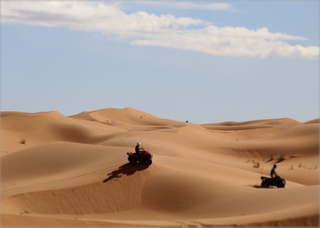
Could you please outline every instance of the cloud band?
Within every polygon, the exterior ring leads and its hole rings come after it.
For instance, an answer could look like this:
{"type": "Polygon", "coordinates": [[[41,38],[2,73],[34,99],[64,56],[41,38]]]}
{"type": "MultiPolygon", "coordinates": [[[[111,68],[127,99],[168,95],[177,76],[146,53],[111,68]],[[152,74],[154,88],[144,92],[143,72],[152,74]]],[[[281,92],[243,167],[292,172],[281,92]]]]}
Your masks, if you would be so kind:
{"type": "MultiPolygon", "coordinates": [[[[209,22],[199,19],[188,17],[176,17],[169,14],[160,16],[142,11],[127,14],[121,10],[119,4],[115,4],[107,5],[102,3],[68,2],[53,2],[3,2],[1,11],[2,23],[8,24],[15,23],[37,26],[64,27],[75,30],[94,32],[100,33],[110,38],[129,40],[131,45],[153,46],[196,51],[221,56],[239,56],[254,57],[258,56],[264,58],[269,56],[273,56],[301,58],[314,58],[319,56],[319,47],[313,46],[306,47],[299,45],[290,45],[287,41],[303,41],[307,39],[299,36],[294,36],[282,33],[272,33],[266,28],[261,28],[254,31],[244,27],[218,27],[209,22]]],[[[209,7],[219,9],[228,8],[230,5],[216,4],[209,7]]],[[[189,3],[183,7],[197,7],[193,4],[189,3]]],[[[197,8],[205,7],[202,5],[197,8]]]]}

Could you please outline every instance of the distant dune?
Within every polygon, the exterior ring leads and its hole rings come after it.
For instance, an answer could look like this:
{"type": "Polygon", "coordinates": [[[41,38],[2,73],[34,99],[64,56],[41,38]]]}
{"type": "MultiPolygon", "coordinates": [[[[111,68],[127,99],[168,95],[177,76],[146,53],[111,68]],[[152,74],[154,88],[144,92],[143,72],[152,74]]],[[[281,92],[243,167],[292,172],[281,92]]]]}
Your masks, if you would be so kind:
{"type": "Polygon", "coordinates": [[[80,113],[72,116],[65,116],[57,111],[33,113],[13,112],[1,112],[2,195],[2,226],[79,226],[83,227],[98,226],[168,227],[253,226],[319,226],[319,119],[301,122],[288,118],[269,119],[240,122],[231,121],[219,123],[195,124],[160,118],[132,108],[118,109],[108,108],[100,110],[80,113]],[[126,152],[133,151],[137,142],[141,142],[144,149],[153,154],[153,163],[149,166],[143,164],[129,165],[126,152]],[[260,176],[268,176],[274,163],[278,164],[277,173],[286,180],[286,188],[261,188],[260,176]]]}

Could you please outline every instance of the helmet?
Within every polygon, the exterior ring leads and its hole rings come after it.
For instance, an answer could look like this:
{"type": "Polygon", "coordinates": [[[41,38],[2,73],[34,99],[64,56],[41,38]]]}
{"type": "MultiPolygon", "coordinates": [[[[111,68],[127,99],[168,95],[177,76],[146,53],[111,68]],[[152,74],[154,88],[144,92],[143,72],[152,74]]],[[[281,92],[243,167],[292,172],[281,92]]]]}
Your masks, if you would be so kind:
{"type": "Polygon", "coordinates": [[[142,144],[139,142],[138,141],[136,145],[139,146],[142,144]]]}

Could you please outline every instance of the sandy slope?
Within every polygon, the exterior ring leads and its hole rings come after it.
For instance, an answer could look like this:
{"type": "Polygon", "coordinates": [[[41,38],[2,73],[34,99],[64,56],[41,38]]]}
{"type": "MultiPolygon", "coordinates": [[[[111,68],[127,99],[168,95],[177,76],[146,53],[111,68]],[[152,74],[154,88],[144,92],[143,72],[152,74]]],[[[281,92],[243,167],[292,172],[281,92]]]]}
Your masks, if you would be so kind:
{"type": "Polygon", "coordinates": [[[317,226],[319,211],[319,142],[319,118],[302,123],[288,118],[202,124],[193,124],[159,118],[131,108],[121,109],[113,109],[109,108],[67,117],[56,111],[37,113],[1,112],[2,194],[2,226],[190,226],[230,225],[247,226],[317,226]],[[144,148],[154,155],[153,164],[148,167],[144,165],[131,166],[127,162],[126,151],[132,151],[137,141],[142,142],[144,148]],[[288,181],[285,189],[259,189],[261,175],[268,175],[274,162],[278,162],[277,172],[288,181]]]}

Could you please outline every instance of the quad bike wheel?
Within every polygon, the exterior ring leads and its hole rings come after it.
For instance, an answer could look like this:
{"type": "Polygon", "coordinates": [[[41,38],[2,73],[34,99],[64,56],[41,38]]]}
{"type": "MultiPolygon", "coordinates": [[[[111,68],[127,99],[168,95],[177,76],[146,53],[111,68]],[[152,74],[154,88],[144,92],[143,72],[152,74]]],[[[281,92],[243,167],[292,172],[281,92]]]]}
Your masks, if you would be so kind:
{"type": "Polygon", "coordinates": [[[284,188],[286,183],[286,181],[284,180],[282,180],[278,182],[277,187],[280,188],[284,188]]]}
{"type": "Polygon", "coordinates": [[[134,157],[129,157],[128,159],[131,165],[133,165],[137,164],[137,159],[133,158],[134,157]]]}
{"type": "Polygon", "coordinates": [[[151,165],[152,164],[152,160],[150,159],[146,159],[145,162],[146,165],[151,165]]]}
{"type": "Polygon", "coordinates": [[[270,187],[269,186],[269,184],[265,182],[262,182],[261,185],[261,187],[266,188],[270,187]]]}

